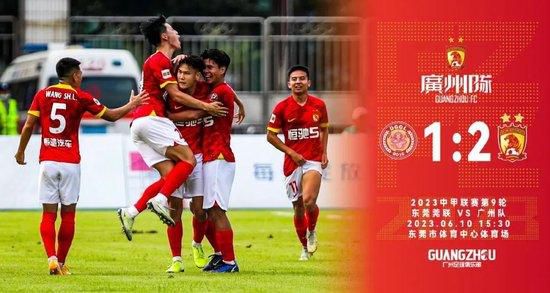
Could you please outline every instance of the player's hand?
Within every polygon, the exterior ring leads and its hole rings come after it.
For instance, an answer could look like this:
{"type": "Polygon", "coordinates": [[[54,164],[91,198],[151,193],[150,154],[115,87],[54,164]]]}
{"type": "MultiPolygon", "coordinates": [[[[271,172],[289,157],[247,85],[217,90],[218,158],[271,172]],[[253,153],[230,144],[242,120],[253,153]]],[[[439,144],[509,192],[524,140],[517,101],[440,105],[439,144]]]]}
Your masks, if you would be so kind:
{"type": "Polygon", "coordinates": [[[294,162],[299,166],[302,166],[306,161],[303,156],[295,152],[293,152],[289,154],[289,155],[294,162]]]}
{"type": "Polygon", "coordinates": [[[236,114],[235,114],[234,118],[236,119],[236,123],[240,125],[246,116],[245,110],[244,107],[239,107],[238,113],[236,114]]]}
{"type": "Polygon", "coordinates": [[[150,98],[148,93],[144,91],[141,91],[138,95],[134,95],[134,91],[132,89],[129,102],[132,106],[132,107],[136,107],[142,104],[147,104],[150,98]]]}
{"type": "Polygon", "coordinates": [[[322,169],[325,169],[328,165],[329,162],[328,157],[326,153],[323,153],[322,157],[321,164],[322,169]]]}
{"type": "Polygon", "coordinates": [[[178,55],[171,60],[173,64],[179,64],[179,62],[180,62],[188,56],[184,54],[179,54],[181,55],[178,55]]]}
{"type": "Polygon", "coordinates": [[[210,114],[210,115],[220,117],[226,116],[228,113],[228,108],[224,106],[221,102],[212,102],[214,103],[205,104],[206,106],[204,110],[210,114]]]}
{"type": "Polygon", "coordinates": [[[21,165],[26,165],[25,159],[25,155],[24,152],[17,152],[14,157],[15,157],[17,163],[21,165]]]}

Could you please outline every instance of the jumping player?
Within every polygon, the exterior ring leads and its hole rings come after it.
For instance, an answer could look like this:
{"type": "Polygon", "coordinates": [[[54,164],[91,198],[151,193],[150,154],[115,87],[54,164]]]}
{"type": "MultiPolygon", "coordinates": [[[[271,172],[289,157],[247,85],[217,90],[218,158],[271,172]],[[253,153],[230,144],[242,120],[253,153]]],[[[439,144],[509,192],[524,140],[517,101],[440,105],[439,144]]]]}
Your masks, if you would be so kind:
{"type": "Polygon", "coordinates": [[[328,134],[328,118],[325,103],[320,99],[307,93],[311,84],[308,67],[297,65],[290,68],[288,72],[288,87],[291,91],[291,95],[277,104],[274,109],[268,124],[267,140],[276,148],[285,153],[284,167],[285,183],[288,197],[292,202],[294,210],[294,225],[299,239],[302,245],[300,260],[308,260],[317,249],[316,223],[319,213],[319,209],[316,203],[321,183],[322,171],[328,164],[327,152],[328,134]],[[284,142],[276,135],[282,131],[284,135],[284,142]]]}
{"type": "Polygon", "coordinates": [[[107,121],[115,121],[127,114],[137,106],[148,100],[146,92],[142,92],[135,97],[132,92],[129,103],[119,108],[109,109],[88,93],[80,89],[82,78],[82,72],[79,67],[80,62],[71,58],[62,58],[56,65],[56,71],[60,82],[37,92],[29,109],[27,119],[21,133],[20,142],[15,158],[18,164],[25,165],[25,151],[35,125],[39,120],[41,127],[41,145],[39,159],[40,164],[39,183],[39,198],[43,207],[43,211],[40,229],[42,240],[48,259],[49,273],[55,275],[69,275],[70,273],[65,263],[74,236],[76,204],[79,198],[80,184],[80,159],[78,134],[80,122],[83,114],[87,111],[107,121]],[[55,225],[59,203],[61,206],[61,222],[57,236],[57,251],[55,225]]]}

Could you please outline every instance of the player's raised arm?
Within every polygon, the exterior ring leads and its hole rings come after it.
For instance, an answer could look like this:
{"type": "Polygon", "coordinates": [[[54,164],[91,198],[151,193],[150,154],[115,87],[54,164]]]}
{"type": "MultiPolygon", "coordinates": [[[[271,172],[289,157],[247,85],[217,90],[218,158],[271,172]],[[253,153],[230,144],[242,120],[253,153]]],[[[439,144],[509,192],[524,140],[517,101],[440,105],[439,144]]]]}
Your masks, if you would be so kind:
{"type": "Polygon", "coordinates": [[[22,165],[26,165],[25,158],[25,151],[33,131],[35,125],[38,120],[37,116],[30,114],[28,114],[26,121],[22,129],[18,149],[15,155],[15,158],[18,164],[22,165]]]}
{"type": "Polygon", "coordinates": [[[118,108],[112,109],[106,108],[105,112],[99,117],[107,121],[113,122],[123,117],[138,106],[145,103],[149,100],[149,94],[144,91],[140,92],[138,95],[134,95],[134,91],[132,89],[128,103],[118,108]]]}
{"type": "Polygon", "coordinates": [[[228,108],[219,102],[207,103],[200,101],[187,94],[180,91],[175,83],[173,84],[166,84],[165,88],[171,98],[175,100],[179,104],[198,109],[205,111],[214,116],[225,116],[228,112],[228,108]]]}

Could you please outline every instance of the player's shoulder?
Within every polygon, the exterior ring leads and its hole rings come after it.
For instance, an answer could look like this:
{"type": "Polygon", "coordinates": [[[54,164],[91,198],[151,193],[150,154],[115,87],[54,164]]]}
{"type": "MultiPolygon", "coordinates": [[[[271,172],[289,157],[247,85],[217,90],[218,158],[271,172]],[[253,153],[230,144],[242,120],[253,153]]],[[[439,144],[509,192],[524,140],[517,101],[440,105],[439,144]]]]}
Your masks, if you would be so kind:
{"type": "Polygon", "coordinates": [[[293,96],[287,96],[287,97],[281,100],[277,103],[275,107],[276,109],[279,108],[279,109],[288,107],[291,103],[293,98],[291,97],[293,96]]]}
{"type": "Polygon", "coordinates": [[[144,67],[147,66],[156,66],[164,64],[170,64],[170,62],[169,58],[165,56],[162,52],[158,51],[148,57],[144,63],[144,67]]]}
{"type": "Polygon", "coordinates": [[[235,93],[231,86],[227,83],[226,82],[222,82],[214,87],[212,90],[212,92],[214,92],[218,94],[233,94],[235,93]]]}
{"type": "Polygon", "coordinates": [[[322,105],[324,106],[325,104],[324,100],[319,97],[312,95],[308,95],[308,99],[310,100],[312,104],[318,105],[322,105]]]}

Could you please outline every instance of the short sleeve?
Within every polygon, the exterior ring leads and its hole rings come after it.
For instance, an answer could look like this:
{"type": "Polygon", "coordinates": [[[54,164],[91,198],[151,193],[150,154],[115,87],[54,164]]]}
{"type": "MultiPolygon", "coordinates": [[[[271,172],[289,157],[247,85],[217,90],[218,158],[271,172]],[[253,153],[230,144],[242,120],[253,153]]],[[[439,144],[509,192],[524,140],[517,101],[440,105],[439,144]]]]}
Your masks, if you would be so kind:
{"type": "Polygon", "coordinates": [[[278,103],[280,104],[277,104],[272,113],[269,120],[267,130],[272,132],[279,133],[281,132],[283,125],[283,110],[282,103],[278,103]]]}
{"type": "Polygon", "coordinates": [[[86,92],[79,92],[81,100],[83,104],[85,110],[96,116],[97,118],[101,118],[107,109],[107,107],[101,104],[101,102],[88,93],[86,92]]]}
{"type": "Polygon", "coordinates": [[[40,102],[41,98],[40,98],[43,92],[44,91],[40,91],[36,93],[34,97],[30,107],[28,111],[28,114],[38,117],[40,117],[40,102]]]}
{"type": "Polygon", "coordinates": [[[154,77],[158,80],[161,89],[162,88],[171,83],[177,83],[175,78],[171,71],[172,66],[171,65],[169,60],[165,58],[160,59],[159,57],[159,62],[153,62],[151,65],[152,72],[154,77]]]}
{"type": "Polygon", "coordinates": [[[326,108],[326,104],[323,102],[322,102],[320,111],[321,113],[320,122],[320,126],[321,128],[325,128],[329,126],[327,109],[326,108]]]}

